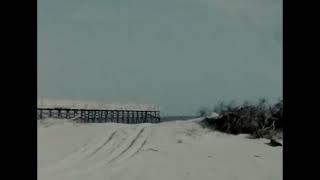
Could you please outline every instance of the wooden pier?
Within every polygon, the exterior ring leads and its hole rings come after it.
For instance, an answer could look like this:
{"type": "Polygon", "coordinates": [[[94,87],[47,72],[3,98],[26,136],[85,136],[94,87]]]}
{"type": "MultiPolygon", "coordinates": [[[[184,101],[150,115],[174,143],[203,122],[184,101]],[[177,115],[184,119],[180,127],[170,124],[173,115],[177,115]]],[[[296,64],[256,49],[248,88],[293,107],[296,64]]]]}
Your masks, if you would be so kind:
{"type": "Polygon", "coordinates": [[[37,119],[41,120],[46,118],[69,119],[73,119],[78,121],[76,122],[87,123],[105,123],[109,122],[114,123],[124,123],[128,124],[147,123],[160,123],[160,111],[150,110],[114,110],[92,109],[75,109],[69,108],[71,109],[65,108],[37,108],[37,119]]]}

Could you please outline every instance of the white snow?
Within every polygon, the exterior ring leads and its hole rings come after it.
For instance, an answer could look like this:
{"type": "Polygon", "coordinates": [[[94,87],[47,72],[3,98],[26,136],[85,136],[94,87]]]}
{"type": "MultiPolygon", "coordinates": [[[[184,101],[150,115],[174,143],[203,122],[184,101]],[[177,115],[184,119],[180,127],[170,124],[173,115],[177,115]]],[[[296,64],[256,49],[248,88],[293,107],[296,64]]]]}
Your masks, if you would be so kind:
{"type": "Polygon", "coordinates": [[[208,113],[209,114],[205,117],[208,118],[212,118],[212,119],[220,117],[219,116],[219,114],[215,112],[212,112],[208,113]]]}
{"type": "Polygon", "coordinates": [[[102,124],[77,124],[67,120],[48,119],[38,122],[38,180],[45,180],[167,180],[210,180],[214,179],[221,180],[268,180],[282,180],[282,147],[272,147],[265,144],[270,141],[264,139],[249,139],[242,135],[235,136],[204,129],[197,123],[200,119],[166,122],[158,124],[137,124],[133,125],[108,123],[102,124]]]}

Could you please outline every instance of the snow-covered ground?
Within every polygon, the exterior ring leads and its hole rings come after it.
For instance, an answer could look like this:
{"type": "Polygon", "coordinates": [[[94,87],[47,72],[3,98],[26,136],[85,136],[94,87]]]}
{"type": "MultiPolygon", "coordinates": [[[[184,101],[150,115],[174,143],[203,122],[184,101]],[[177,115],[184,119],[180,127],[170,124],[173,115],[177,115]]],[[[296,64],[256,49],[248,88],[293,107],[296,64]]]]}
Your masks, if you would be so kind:
{"type": "Polygon", "coordinates": [[[195,119],[187,121],[174,121],[157,124],[116,124],[112,123],[98,124],[77,124],[67,120],[48,119],[38,122],[38,180],[45,180],[194,180],[198,179],[205,180],[268,180],[282,180],[282,147],[272,147],[265,144],[270,141],[264,139],[249,139],[242,135],[229,135],[204,129],[196,123],[201,119],[195,119]]]}

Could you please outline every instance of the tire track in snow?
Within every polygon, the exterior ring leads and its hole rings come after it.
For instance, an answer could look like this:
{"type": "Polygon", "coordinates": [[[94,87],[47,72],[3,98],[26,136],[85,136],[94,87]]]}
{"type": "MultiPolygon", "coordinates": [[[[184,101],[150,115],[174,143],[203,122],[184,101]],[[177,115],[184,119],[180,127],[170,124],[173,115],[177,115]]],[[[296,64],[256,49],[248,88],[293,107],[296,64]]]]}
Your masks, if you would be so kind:
{"type": "Polygon", "coordinates": [[[142,149],[148,141],[148,140],[152,134],[154,134],[153,126],[154,127],[153,125],[147,128],[148,130],[149,128],[149,131],[144,139],[144,140],[141,144],[138,149],[127,158],[125,159],[129,159],[141,152],[142,149]]]}
{"type": "Polygon", "coordinates": [[[111,154],[116,150],[121,147],[121,146],[128,138],[128,136],[123,137],[125,138],[120,138],[122,139],[118,142],[120,143],[117,143],[115,147],[111,149],[111,152],[110,150],[109,155],[113,155],[111,154]]]}
{"type": "Polygon", "coordinates": [[[91,157],[95,154],[101,149],[105,146],[112,140],[114,136],[117,132],[118,131],[114,131],[105,142],[96,149],[90,154],[89,153],[88,157],[91,157]]]}
{"type": "Polygon", "coordinates": [[[109,161],[108,163],[111,163],[118,159],[130,149],[140,137],[143,132],[144,132],[145,128],[144,126],[138,133],[135,137],[126,148],[122,151],[121,152],[121,153],[109,161]]]}
{"type": "Polygon", "coordinates": [[[97,142],[90,142],[86,143],[80,148],[65,158],[54,164],[43,169],[44,172],[50,171],[48,172],[66,171],[74,166],[78,164],[82,164],[80,162],[84,160],[91,155],[91,156],[95,154],[96,153],[108,143],[112,140],[117,131],[116,129],[115,131],[110,134],[112,135],[108,135],[103,137],[97,142]],[[101,142],[104,138],[108,137],[107,140],[103,141],[102,145],[98,145],[98,147],[96,148],[92,148],[97,146],[97,144],[102,144],[98,142],[101,142]]]}
{"type": "Polygon", "coordinates": [[[90,143],[86,151],[77,155],[75,159],[70,161],[63,165],[57,170],[61,173],[65,173],[69,175],[89,174],[94,171],[98,169],[104,168],[110,164],[110,165],[115,162],[120,162],[128,159],[134,156],[141,151],[141,150],[147,142],[147,138],[149,137],[151,128],[147,127],[141,127],[137,129],[135,128],[128,128],[120,129],[120,131],[109,133],[109,136],[106,136],[102,139],[108,139],[101,143],[102,138],[98,146],[97,143],[90,143]],[[84,157],[89,158],[89,159],[82,158],[84,157]]]}
{"type": "Polygon", "coordinates": [[[140,152],[144,146],[147,142],[147,140],[144,140],[140,147],[139,146],[138,150],[133,153],[128,159],[131,158],[140,152]]]}
{"type": "MultiPolygon", "coordinates": [[[[93,164],[89,167],[79,169],[75,169],[70,173],[75,174],[87,174],[97,169],[104,168],[113,162],[122,158],[126,156],[126,154],[130,154],[130,149],[134,149],[131,147],[136,147],[140,144],[136,141],[141,140],[141,135],[145,134],[145,127],[144,127],[139,130],[139,131],[134,137],[129,140],[131,134],[131,138],[134,132],[128,132],[132,130],[134,130],[133,129],[127,130],[129,129],[122,130],[120,131],[123,136],[120,140],[120,138],[115,138],[113,139],[118,139],[118,141],[115,140],[116,144],[116,146],[109,151],[103,152],[104,156],[103,156],[93,164]],[[120,152],[120,153],[117,152],[121,151],[120,152]],[[111,160],[108,159],[112,158],[111,159],[111,160]],[[117,153],[112,153],[115,152],[117,153]]],[[[143,145],[140,145],[138,149],[141,149],[145,143],[147,142],[146,139],[142,142],[143,145]]],[[[135,127],[134,131],[136,131],[135,127]]],[[[128,158],[123,158],[126,159],[128,158]]]]}

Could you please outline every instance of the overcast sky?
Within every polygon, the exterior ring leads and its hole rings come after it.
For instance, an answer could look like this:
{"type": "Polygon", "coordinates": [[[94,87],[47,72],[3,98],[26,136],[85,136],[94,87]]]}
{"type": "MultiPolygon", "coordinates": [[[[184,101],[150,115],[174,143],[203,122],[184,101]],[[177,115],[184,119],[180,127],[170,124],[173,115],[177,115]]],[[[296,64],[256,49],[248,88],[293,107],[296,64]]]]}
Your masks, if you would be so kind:
{"type": "Polygon", "coordinates": [[[282,97],[282,0],[277,0],[38,0],[38,96],[82,100],[147,103],[160,104],[162,115],[192,115],[202,106],[213,107],[216,102],[220,100],[254,101],[261,97],[266,97],[270,102],[282,97]]]}

